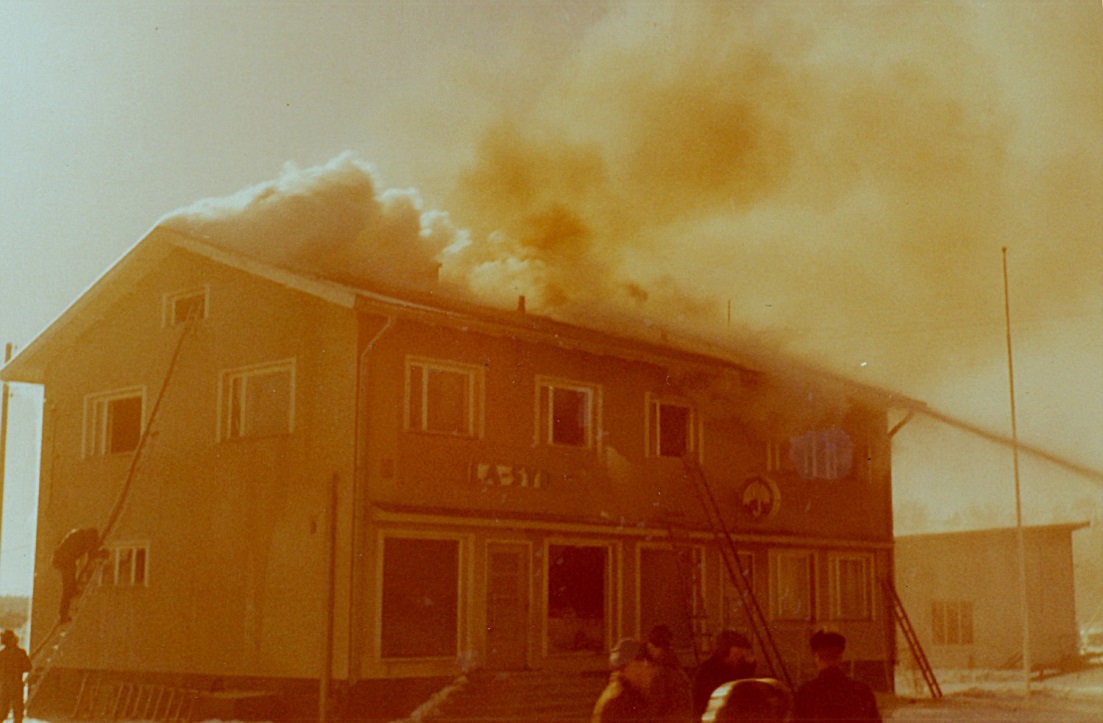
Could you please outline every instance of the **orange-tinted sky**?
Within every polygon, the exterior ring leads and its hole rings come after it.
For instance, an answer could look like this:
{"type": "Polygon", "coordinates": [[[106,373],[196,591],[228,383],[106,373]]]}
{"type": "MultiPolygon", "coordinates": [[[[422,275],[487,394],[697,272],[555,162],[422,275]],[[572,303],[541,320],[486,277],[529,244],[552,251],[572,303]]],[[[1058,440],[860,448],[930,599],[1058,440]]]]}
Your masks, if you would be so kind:
{"type": "MultiPolygon", "coordinates": [[[[23,346],[164,214],[280,177],[292,179],[349,151],[344,164],[371,164],[379,187],[400,187],[423,208],[447,212],[449,229],[471,240],[446,266],[452,280],[495,302],[527,294],[531,309],[580,319],[614,310],[728,343],[745,339],[926,400],[934,407],[998,432],[1009,432],[1001,247],[1008,246],[1019,428],[1023,440],[1103,470],[1103,11],[1098,2],[718,2],[96,2],[0,1],[0,340],[23,346]]],[[[1011,454],[920,419],[897,435],[897,499],[927,505],[939,520],[969,506],[990,507],[998,525],[1012,522],[1011,454]]],[[[1022,471],[1028,521],[1050,521],[1058,505],[1085,519],[1101,507],[1101,485],[1027,460],[1022,471]]]]}

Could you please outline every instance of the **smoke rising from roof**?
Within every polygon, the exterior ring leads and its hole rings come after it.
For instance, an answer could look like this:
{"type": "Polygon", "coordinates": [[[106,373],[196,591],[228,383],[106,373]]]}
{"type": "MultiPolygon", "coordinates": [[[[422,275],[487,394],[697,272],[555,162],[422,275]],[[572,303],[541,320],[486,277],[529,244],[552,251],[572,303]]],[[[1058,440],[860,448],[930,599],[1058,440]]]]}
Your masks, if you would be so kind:
{"type": "MultiPolygon", "coordinates": [[[[348,281],[371,279],[425,286],[436,275],[445,286],[489,303],[511,307],[522,293],[530,310],[590,324],[598,317],[643,319],[734,344],[725,316],[760,339],[855,373],[860,361],[870,360],[869,379],[921,396],[950,377],[984,373],[999,354],[1003,329],[1000,248],[1010,247],[1014,310],[1022,322],[1042,324],[1100,311],[1103,263],[1098,236],[1103,210],[1103,15],[1090,5],[861,3],[618,3],[579,40],[575,52],[543,83],[472,134],[470,162],[450,171],[455,185],[439,212],[427,211],[414,190],[384,190],[365,163],[345,155],[320,168],[287,169],[278,181],[174,214],[164,222],[288,265],[348,281]]],[[[1065,371],[1074,379],[1092,370],[1073,355],[1065,371]]],[[[450,119],[470,116],[437,102],[450,119]]],[[[1004,420],[1005,407],[977,421],[1004,420]]]]}

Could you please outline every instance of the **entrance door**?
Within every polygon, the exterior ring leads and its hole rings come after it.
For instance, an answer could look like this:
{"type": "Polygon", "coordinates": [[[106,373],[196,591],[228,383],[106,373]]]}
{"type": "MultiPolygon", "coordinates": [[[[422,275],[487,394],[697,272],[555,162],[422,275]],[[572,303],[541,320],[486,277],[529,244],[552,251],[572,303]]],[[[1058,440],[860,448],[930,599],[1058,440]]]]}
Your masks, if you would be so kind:
{"type": "Polygon", "coordinates": [[[530,629],[529,580],[529,549],[526,545],[503,543],[488,543],[487,603],[486,607],[487,623],[487,667],[496,670],[519,670],[527,667],[527,643],[530,629]]]}

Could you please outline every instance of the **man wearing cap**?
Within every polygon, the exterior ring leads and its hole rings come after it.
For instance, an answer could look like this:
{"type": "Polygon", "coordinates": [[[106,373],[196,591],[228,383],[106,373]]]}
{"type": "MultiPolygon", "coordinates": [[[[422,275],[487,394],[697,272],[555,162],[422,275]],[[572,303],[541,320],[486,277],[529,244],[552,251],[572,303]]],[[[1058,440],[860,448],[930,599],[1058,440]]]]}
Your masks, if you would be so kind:
{"type": "Polygon", "coordinates": [[[0,643],[3,647],[0,651],[0,720],[5,720],[9,709],[12,713],[14,723],[23,722],[24,708],[23,690],[24,686],[24,675],[31,670],[31,663],[26,651],[19,647],[17,635],[11,629],[5,629],[0,634],[0,643]]]}
{"type": "Polygon", "coordinates": [[[881,719],[872,690],[869,686],[848,677],[841,669],[842,658],[846,643],[845,637],[838,632],[818,631],[811,637],[810,645],[818,671],[817,677],[801,685],[794,697],[794,721],[837,721],[841,720],[868,723],[879,723],[881,719]]]}
{"type": "Polygon", "coordinates": [[[653,665],[647,656],[646,645],[634,639],[624,638],[615,645],[610,654],[610,666],[612,670],[608,684],[595,705],[590,723],[613,723],[651,720],[651,707],[646,695],[653,677],[653,665]]]}
{"type": "Polygon", "coordinates": [[[715,690],[727,682],[754,677],[757,662],[753,656],[752,645],[746,636],[734,630],[726,629],[721,631],[716,635],[712,655],[699,666],[693,682],[693,706],[694,720],[698,720],[708,707],[710,697],[715,690]]]}

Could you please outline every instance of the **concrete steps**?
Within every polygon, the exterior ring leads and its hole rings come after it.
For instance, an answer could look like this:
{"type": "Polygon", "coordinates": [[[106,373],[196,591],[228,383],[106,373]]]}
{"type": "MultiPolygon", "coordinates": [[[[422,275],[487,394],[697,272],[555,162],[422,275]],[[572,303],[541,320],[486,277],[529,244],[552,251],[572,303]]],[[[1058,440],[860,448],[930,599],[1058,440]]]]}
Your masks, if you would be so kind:
{"type": "Polygon", "coordinates": [[[594,704],[607,683],[608,673],[595,673],[527,671],[523,672],[477,672],[470,677],[468,685],[451,695],[432,719],[444,723],[473,723],[477,721],[490,721],[522,723],[532,721],[567,723],[584,723],[589,721],[594,704]]]}

